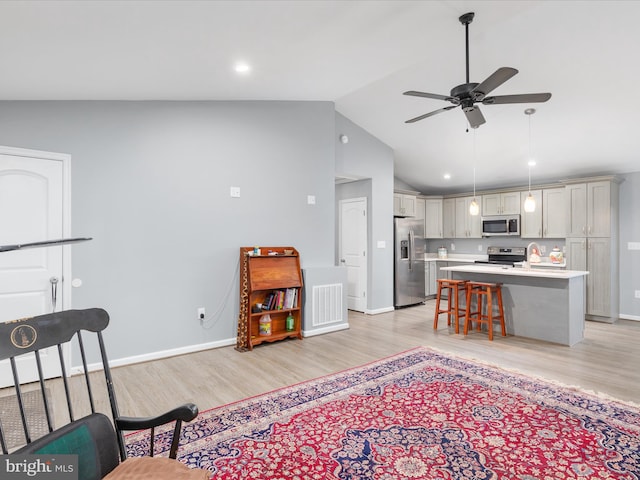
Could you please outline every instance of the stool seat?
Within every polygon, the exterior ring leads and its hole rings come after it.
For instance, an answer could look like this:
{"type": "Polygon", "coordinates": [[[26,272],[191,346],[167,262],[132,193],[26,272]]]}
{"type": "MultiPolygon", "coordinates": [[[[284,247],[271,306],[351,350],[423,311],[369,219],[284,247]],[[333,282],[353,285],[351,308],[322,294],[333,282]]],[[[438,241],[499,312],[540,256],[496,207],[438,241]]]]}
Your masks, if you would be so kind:
{"type": "Polygon", "coordinates": [[[437,289],[436,304],[434,320],[434,331],[438,328],[439,315],[442,313],[447,313],[447,325],[450,326],[453,322],[456,335],[459,331],[459,318],[465,316],[466,308],[459,303],[459,294],[465,291],[466,280],[437,279],[437,289]],[[440,309],[441,296],[443,291],[448,291],[447,309],[440,309]]]}
{"type": "Polygon", "coordinates": [[[501,287],[503,283],[493,283],[469,281],[466,284],[466,311],[464,327],[464,334],[466,335],[473,322],[477,322],[477,331],[481,330],[481,325],[486,324],[488,328],[488,334],[489,340],[493,340],[493,321],[499,321],[500,323],[502,336],[506,336],[506,331],[501,287]],[[474,294],[476,297],[476,310],[472,311],[472,303],[474,294]],[[493,298],[494,294],[497,301],[497,314],[494,310],[493,298]],[[483,310],[483,298],[486,298],[486,314],[483,310]]]}

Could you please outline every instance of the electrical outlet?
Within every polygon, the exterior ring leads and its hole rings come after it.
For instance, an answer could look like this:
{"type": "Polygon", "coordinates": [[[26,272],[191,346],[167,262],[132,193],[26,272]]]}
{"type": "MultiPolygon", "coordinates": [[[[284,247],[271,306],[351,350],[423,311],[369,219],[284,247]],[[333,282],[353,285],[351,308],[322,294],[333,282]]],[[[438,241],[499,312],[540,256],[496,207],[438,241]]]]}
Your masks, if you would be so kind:
{"type": "Polygon", "coordinates": [[[452,252],[455,251],[455,245],[456,244],[452,243],[451,242],[450,249],[452,252]]]}
{"type": "Polygon", "coordinates": [[[478,252],[482,252],[483,250],[482,245],[478,245],[478,252]]]}
{"type": "Polygon", "coordinates": [[[203,321],[205,318],[206,313],[204,307],[199,307],[197,310],[197,318],[201,321],[203,321]]]}
{"type": "Polygon", "coordinates": [[[640,290],[635,290],[635,297],[636,299],[640,299],[640,290]]]}
{"type": "Polygon", "coordinates": [[[545,252],[546,254],[546,246],[542,245],[541,247],[540,245],[540,253],[544,254],[545,252]]]}

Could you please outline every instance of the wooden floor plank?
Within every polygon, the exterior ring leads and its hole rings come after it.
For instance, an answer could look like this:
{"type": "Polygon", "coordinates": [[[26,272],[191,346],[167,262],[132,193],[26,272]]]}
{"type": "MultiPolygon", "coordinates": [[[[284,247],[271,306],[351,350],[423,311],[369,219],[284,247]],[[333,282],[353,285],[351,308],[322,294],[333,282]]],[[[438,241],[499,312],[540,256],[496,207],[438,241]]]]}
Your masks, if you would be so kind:
{"type": "Polygon", "coordinates": [[[359,365],[421,345],[464,357],[479,360],[557,382],[607,394],[622,400],[640,402],[640,328],[640,322],[621,320],[613,324],[586,322],[585,341],[571,347],[511,336],[501,337],[498,332],[491,343],[485,333],[456,334],[446,326],[446,317],[442,315],[437,332],[433,330],[434,300],[422,305],[377,315],[349,312],[350,329],[328,334],[261,345],[250,352],[240,353],[231,346],[140,364],[112,369],[118,393],[121,413],[128,415],[150,415],[187,401],[195,402],[202,411],[248,397],[359,365]]]}

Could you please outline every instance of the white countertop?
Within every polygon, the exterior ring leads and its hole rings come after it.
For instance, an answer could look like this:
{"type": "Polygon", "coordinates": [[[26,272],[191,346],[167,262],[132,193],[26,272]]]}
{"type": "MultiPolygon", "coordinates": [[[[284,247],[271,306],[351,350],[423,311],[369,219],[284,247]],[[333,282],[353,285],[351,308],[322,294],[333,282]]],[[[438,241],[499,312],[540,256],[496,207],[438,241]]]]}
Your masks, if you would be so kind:
{"type": "Polygon", "coordinates": [[[552,278],[567,279],[580,276],[588,275],[589,271],[579,271],[559,269],[542,268],[536,269],[529,269],[481,264],[473,264],[471,265],[465,265],[448,267],[444,267],[440,270],[449,271],[476,273],[483,273],[497,275],[504,275],[528,277],[535,277],[552,278]]]}

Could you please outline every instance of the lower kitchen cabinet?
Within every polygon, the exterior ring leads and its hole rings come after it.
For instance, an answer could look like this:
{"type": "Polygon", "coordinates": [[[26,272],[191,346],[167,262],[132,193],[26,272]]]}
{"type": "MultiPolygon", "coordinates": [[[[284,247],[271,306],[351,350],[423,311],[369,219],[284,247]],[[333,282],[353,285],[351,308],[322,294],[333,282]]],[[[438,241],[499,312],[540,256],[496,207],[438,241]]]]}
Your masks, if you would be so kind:
{"type": "Polygon", "coordinates": [[[613,252],[610,238],[584,238],[567,238],[566,242],[567,268],[573,270],[580,270],[590,272],[586,279],[586,317],[591,320],[601,321],[610,323],[618,319],[618,281],[617,262],[612,258],[613,252]]]}
{"type": "Polygon", "coordinates": [[[425,297],[432,297],[436,295],[437,291],[437,284],[436,280],[437,274],[437,269],[436,262],[432,261],[425,261],[425,297]]]}

